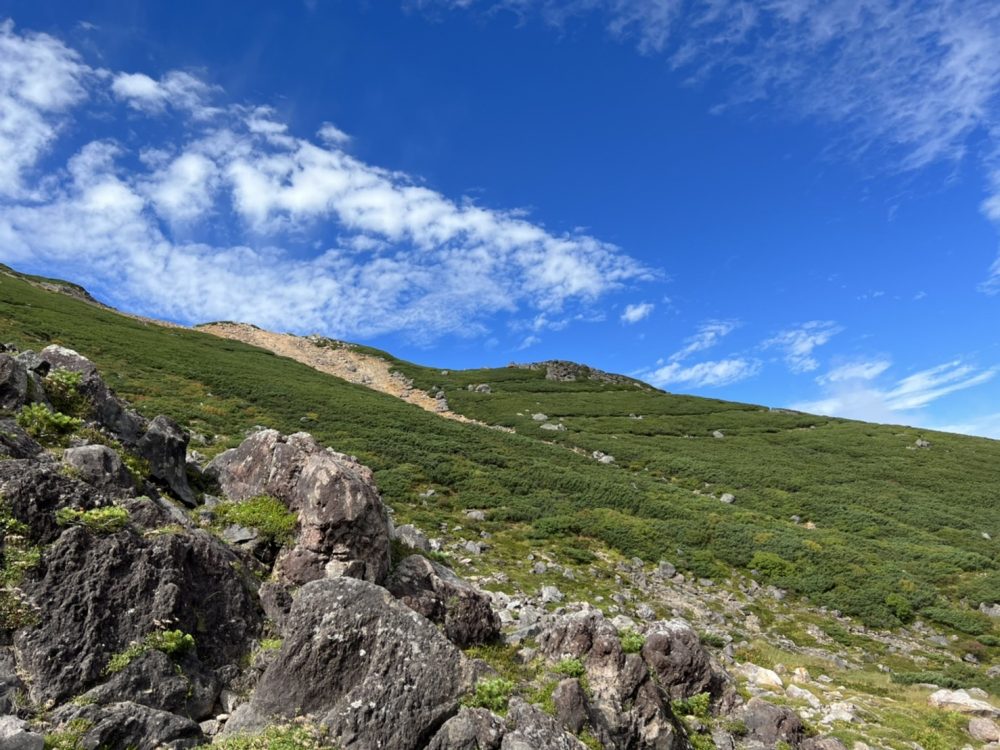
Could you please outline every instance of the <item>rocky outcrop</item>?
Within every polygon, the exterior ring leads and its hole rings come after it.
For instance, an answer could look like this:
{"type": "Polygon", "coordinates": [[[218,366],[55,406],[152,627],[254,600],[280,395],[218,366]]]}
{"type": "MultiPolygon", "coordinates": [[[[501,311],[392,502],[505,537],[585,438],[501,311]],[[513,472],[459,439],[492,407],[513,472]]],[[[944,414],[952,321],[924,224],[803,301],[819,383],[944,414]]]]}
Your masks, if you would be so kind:
{"type": "Polygon", "coordinates": [[[653,674],[672,700],[688,698],[704,692],[709,693],[718,709],[728,710],[735,705],[736,697],[735,686],[724,670],[714,661],[701,643],[698,633],[684,620],[675,619],[656,623],[649,628],[641,652],[643,659],[653,674]]]}
{"type": "Polygon", "coordinates": [[[385,583],[385,587],[397,598],[413,610],[443,627],[445,635],[455,644],[464,648],[472,645],[485,643],[497,639],[500,629],[500,621],[493,609],[488,596],[460,578],[447,568],[420,555],[411,555],[400,562],[385,583]]]}
{"type": "Polygon", "coordinates": [[[43,451],[43,447],[33,439],[12,419],[0,419],[0,457],[19,459],[38,457],[43,451]]]}
{"type": "Polygon", "coordinates": [[[252,435],[237,448],[224,452],[206,467],[206,473],[215,478],[228,499],[239,501],[262,495],[273,495],[299,514],[299,533],[294,547],[279,558],[277,565],[280,577],[293,584],[301,584],[330,575],[344,575],[381,583],[389,569],[390,542],[387,513],[378,495],[370,470],[348,456],[323,448],[307,433],[284,436],[273,430],[262,430],[252,435]]]}
{"type": "Polygon", "coordinates": [[[458,650],[430,622],[391,597],[386,590],[364,581],[348,578],[335,578],[309,582],[298,591],[285,627],[282,647],[259,681],[249,703],[237,710],[227,726],[226,732],[258,729],[274,721],[309,714],[329,729],[344,749],[377,747],[386,750],[415,750],[424,746],[447,719],[458,709],[458,698],[471,687],[472,671],[458,650]]]}
{"type": "Polygon", "coordinates": [[[789,708],[777,706],[755,697],[750,699],[736,714],[746,728],[746,738],[762,743],[767,747],[774,747],[780,740],[796,749],[805,738],[805,728],[799,716],[789,708]]]}
{"type": "Polygon", "coordinates": [[[133,748],[137,750],[182,750],[203,745],[206,739],[198,724],[188,718],[131,702],[121,702],[102,706],[76,706],[71,704],[59,712],[56,717],[57,725],[86,727],[76,746],[82,748],[133,748]]]}
{"type": "Polygon", "coordinates": [[[90,509],[111,504],[111,498],[90,485],[66,475],[55,461],[21,460],[0,461],[0,493],[11,516],[28,527],[31,540],[37,544],[50,544],[64,531],[55,518],[57,511],[67,507],[90,509]]]}
{"type": "Polygon", "coordinates": [[[72,475],[93,487],[110,493],[127,495],[135,490],[135,481],[117,453],[112,449],[103,445],[86,445],[65,450],[62,459],[72,475]]]}
{"type": "Polygon", "coordinates": [[[101,681],[112,656],[160,629],[177,629],[195,637],[197,661],[190,665],[193,671],[218,668],[239,661],[260,624],[261,614],[251,588],[238,572],[241,562],[235,554],[208,533],[196,531],[147,536],[129,528],[112,534],[95,534],[80,526],[66,529],[44,554],[41,567],[22,588],[39,615],[36,626],[19,631],[14,640],[21,668],[30,678],[30,695],[35,702],[62,702],[101,681]]]}
{"type": "Polygon", "coordinates": [[[164,416],[157,416],[149,425],[147,430],[137,442],[136,449],[140,456],[149,461],[152,476],[166,484],[177,498],[192,508],[196,505],[196,498],[188,482],[186,470],[186,454],[189,437],[174,421],[164,416]]]}

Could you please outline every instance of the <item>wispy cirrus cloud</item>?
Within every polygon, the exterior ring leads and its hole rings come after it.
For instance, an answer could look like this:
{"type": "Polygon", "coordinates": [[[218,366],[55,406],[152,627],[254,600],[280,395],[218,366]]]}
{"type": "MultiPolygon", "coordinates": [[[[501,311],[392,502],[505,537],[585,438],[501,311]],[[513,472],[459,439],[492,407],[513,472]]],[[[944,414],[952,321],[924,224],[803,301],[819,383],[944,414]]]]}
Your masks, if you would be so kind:
{"type": "Polygon", "coordinates": [[[759,361],[738,357],[726,359],[702,362],[686,366],[677,362],[670,362],[649,371],[640,374],[641,378],[658,387],[677,385],[692,387],[716,387],[730,385],[757,375],[761,367],[759,361]]]}
{"type": "Polygon", "coordinates": [[[776,348],[782,351],[785,362],[793,373],[801,373],[813,371],[819,367],[819,363],[813,355],[815,349],[827,343],[834,336],[842,331],[842,327],[831,321],[811,321],[792,328],[785,329],[762,343],[763,349],[776,348]]]}
{"type": "Polygon", "coordinates": [[[710,320],[701,324],[695,334],[685,340],[685,346],[670,356],[670,360],[676,362],[685,359],[694,354],[711,348],[718,344],[722,339],[730,334],[740,325],[739,321],[731,320],[710,320]]]}
{"type": "Polygon", "coordinates": [[[0,24],[0,259],[9,263],[52,267],[89,285],[111,303],[181,321],[235,318],[286,330],[358,337],[398,331],[418,339],[482,334],[490,317],[530,314],[541,320],[576,320],[604,295],[655,275],[615,246],[580,232],[553,233],[514,211],[494,209],[447,197],[410,176],[366,163],[345,151],[350,139],[332,124],[324,125],[315,141],[293,134],[271,109],[227,102],[224,92],[188,73],[173,71],[156,78],[140,73],[116,73],[90,68],[75,51],[51,36],[17,33],[10,22],[0,24]],[[77,117],[110,127],[108,135],[77,145],[66,163],[42,167],[65,123],[77,117]],[[133,128],[140,142],[116,140],[113,124],[155,117],[157,127],[133,128]]]}
{"type": "Polygon", "coordinates": [[[816,380],[827,388],[827,393],[823,398],[794,404],[793,408],[812,413],[885,422],[916,419],[919,410],[948,395],[989,382],[1000,372],[998,367],[982,368],[960,360],[954,360],[922,370],[888,383],[880,384],[874,381],[889,369],[889,364],[885,359],[854,363],[839,367],[816,380]]]}
{"type": "MultiPolygon", "coordinates": [[[[876,153],[880,169],[911,171],[937,163],[956,164],[970,153],[983,154],[988,194],[981,207],[985,215],[1000,226],[1000,5],[993,0],[806,0],[701,0],[417,0],[417,5],[487,10],[502,8],[563,28],[579,16],[598,14],[613,37],[636,45],[640,53],[662,55],[690,82],[723,81],[728,87],[716,110],[739,107],[761,101],[775,104],[789,116],[837,126],[838,152],[850,158],[876,153]]],[[[980,288],[989,293],[1000,291],[1000,258],[980,288]]]]}

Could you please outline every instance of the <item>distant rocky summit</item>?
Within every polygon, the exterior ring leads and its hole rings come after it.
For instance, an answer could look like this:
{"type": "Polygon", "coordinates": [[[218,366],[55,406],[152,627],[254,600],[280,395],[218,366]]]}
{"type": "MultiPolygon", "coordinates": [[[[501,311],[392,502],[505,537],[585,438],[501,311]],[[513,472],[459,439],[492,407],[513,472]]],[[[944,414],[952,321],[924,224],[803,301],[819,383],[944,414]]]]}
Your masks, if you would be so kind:
{"type": "MultiPolygon", "coordinates": [[[[6,347],[0,357],[0,551],[3,561],[0,595],[0,748],[190,748],[215,743],[225,747],[326,747],[393,750],[566,750],[601,747],[622,750],[703,750],[709,722],[714,748],[843,749],[834,738],[815,738],[792,709],[756,697],[746,700],[691,626],[681,619],[612,622],[587,602],[561,606],[562,592],[549,586],[551,610],[509,628],[494,606],[497,595],[481,590],[433,558],[427,538],[411,525],[395,532],[370,470],[354,458],[320,445],[309,434],[260,429],[204,466],[187,449],[189,436],[166,415],[147,421],[113,393],[89,359],[55,345],[37,353],[6,347]],[[543,688],[531,691],[517,681],[517,669],[531,670],[543,688]],[[262,745],[230,744],[257,733],[262,745]]],[[[581,376],[563,363],[546,363],[554,378],[581,376]]]]}

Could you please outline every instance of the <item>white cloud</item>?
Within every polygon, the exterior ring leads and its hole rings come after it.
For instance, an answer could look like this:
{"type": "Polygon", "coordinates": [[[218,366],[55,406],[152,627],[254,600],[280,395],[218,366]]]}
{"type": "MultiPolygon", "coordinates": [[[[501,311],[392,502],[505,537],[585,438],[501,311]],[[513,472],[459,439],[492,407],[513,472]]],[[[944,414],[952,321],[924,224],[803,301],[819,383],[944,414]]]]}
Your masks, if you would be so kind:
{"type": "Polygon", "coordinates": [[[131,107],[147,114],[162,113],[168,106],[181,110],[185,110],[200,118],[208,117],[219,112],[217,108],[208,106],[207,102],[213,92],[212,88],[197,77],[181,71],[170,71],[158,81],[143,73],[119,73],[114,76],[111,85],[112,93],[131,107]]]}
{"type": "Polygon", "coordinates": [[[802,373],[816,370],[820,364],[812,355],[814,349],[825,344],[835,335],[844,329],[831,321],[811,321],[794,328],[784,330],[761,344],[763,348],[778,348],[783,350],[786,364],[793,373],[802,373]]]}
{"type": "Polygon", "coordinates": [[[824,385],[860,380],[865,381],[873,380],[890,368],[891,362],[885,358],[876,360],[853,362],[841,365],[816,378],[817,383],[824,385]]]}
{"type": "MultiPolygon", "coordinates": [[[[114,116],[106,95],[108,89],[138,112],[155,116],[171,106],[179,115],[171,136],[128,146],[105,139],[85,145],[62,170],[56,167],[44,174],[45,198],[0,200],[0,260],[49,268],[88,284],[111,303],[178,320],[239,319],[282,330],[323,331],[336,336],[367,336],[396,331],[427,340],[446,334],[483,335],[490,316],[529,314],[550,329],[569,319],[588,319],[590,305],[604,295],[655,275],[616,247],[582,233],[553,233],[517,213],[458,203],[402,174],[364,163],[340,150],[344,140],[325,127],[325,146],[297,137],[267,108],[221,105],[223,94],[186,73],[169,72],[158,80],[139,74],[98,76],[57,40],[42,36],[17,36],[9,25],[0,28],[0,43],[19,52],[0,57],[0,97],[31,104],[42,146],[25,150],[18,134],[0,129],[0,152],[20,155],[7,181],[19,180],[55,136],[59,119],[74,105],[98,124],[114,116]],[[51,62],[42,85],[32,80],[40,60],[51,62]]],[[[162,128],[133,129],[140,134],[161,133],[162,128]]]]}
{"type": "Polygon", "coordinates": [[[639,322],[649,316],[655,308],[655,304],[643,302],[644,303],[628,304],[620,317],[622,322],[628,324],[634,324],[639,322]]]}
{"type": "Polygon", "coordinates": [[[671,361],[680,361],[695,353],[708,349],[714,346],[723,338],[728,335],[739,326],[739,322],[732,320],[711,320],[700,324],[697,333],[685,340],[685,346],[670,357],[671,361]]]}
{"type": "Polygon", "coordinates": [[[0,196],[29,197],[23,183],[24,172],[33,167],[54,142],[64,121],[62,115],[85,96],[85,81],[92,72],[81,63],[78,55],[55,38],[42,34],[21,35],[15,32],[13,21],[0,22],[0,196]]]}
{"type": "Polygon", "coordinates": [[[829,392],[821,399],[794,404],[793,408],[812,413],[884,422],[919,419],[918,410],[949,394],[985,383],[993,379],[1000,371],[997,367],[982,369],[956,360],[914,373],[886,386],[875,385],[872,381],[885,371],[884,361],[839,368],[821,379],[829,392]],[[830,377],[839,372],[840,377],[830,377]]]}
{"type": "Polygon", "coordinates": [[[330,123],[324,123],[317,132],[317,137],[328,145],[341,146],[348,144],[352,139],[349,135],[330,123]]]}
{"type": "Polygon", "coordinates": [[[524,350],[531,347],[541,343],[541,338],[537,336],[533,335],[529,335],[523,339],[517,348],[519,351],[524,350]]]}
{"type": "Polygon", "coordinates": [[[977,417],[969,420],[934,425],[931,429],[947,432],[978,436],[996,439],[1000,439],[1000,412],[977,417]]]}
{"type": "Polygon", "coordinates": [[[639,377],[655,386],[664,387],[671,385],[682,385],[692,387],[717,386],[729,385],[752,377],[759,373],[761,364],[757,361],[740,357],[713,361],[709,361],[686,366],[676,362],[671,362],[659,368],[639,374],[639,377]]]}

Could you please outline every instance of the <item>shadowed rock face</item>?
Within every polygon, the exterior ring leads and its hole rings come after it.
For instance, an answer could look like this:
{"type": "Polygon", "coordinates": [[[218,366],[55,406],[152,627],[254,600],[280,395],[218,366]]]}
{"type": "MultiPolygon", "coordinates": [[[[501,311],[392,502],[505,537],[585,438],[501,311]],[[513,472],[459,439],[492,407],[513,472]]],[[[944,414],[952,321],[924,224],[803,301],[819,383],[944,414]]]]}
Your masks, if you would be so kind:
{"type": "Polygon", "coordinates": [[[220,542],[201,530],[147,537],[130,529],[104,536],[76,527],[66,529],[46,553],[43,566],[23,588],[39,614],[38,625],[17,633],[14,643],[19,655],[19,666],[29,675],[33,700],[61,702],[98,682],[112,655],[164,627],[179,629],[196,637],[198,659],[205,667],[212,668],[239,661],[260,627],[261,615],[255,595],[237,571],[239,559],[220,542]]]}
{"type": "Polygon", "coordinates": [[[371,471],[348,456],[323,448],[305,432],[284,436],[273,430],[263,430],[252,435],[237,448],[224,452],[208,465],[206,472],[217,480],[226,497],[237,502],[261,495],[272,495],[299,514],[299,532],[295,546],[278,560],[278,571],[283,579],[294,584],[301,584],[330,575],[345,575],[379,583],[388,573],[390,543],[388,517],[374,484],[371,471]]]}
{"type": "Polygon", "coordinates": [[[641,651],[644,660],[660,685],[665,689],[671,700],[683,699],[705,692],[709,693],[716,705],[724,703],[726,709],[733,707],[736,698],[735,687],[725,671],[714,662],[702,644],[698,633],[684,620],[671,620],[653,624],[641,651]]]}
{"type": "Polygon", "coordinates": [[[385,590],[364,581],[348,578],[334,578],[311,582],[299,589],[286,623],[282,648],[261,678],[250,702],[236,712],[227,726],[227,732],[260,728],[277,718],[290,718],[308,713],[332,730],[342,748],[382,748],[386,750],[413,750],[423,747],[437,730],[458,709],[458,698],[470,687],[471,670],[459,651],[428,621],[391,597],[385,590]]]}
{"type": "Polygon", "coordinates": [[[396,597],[409,607],[435,623],[443,626],[445,635],[454,643],[462,648],[491,641],[498,637],[500,630],[500,622],[492,607],[489,597],[457,576],[447,568],[420,555],[411,555],[400,562],[385,583],[385,587],[396,597]]]}

